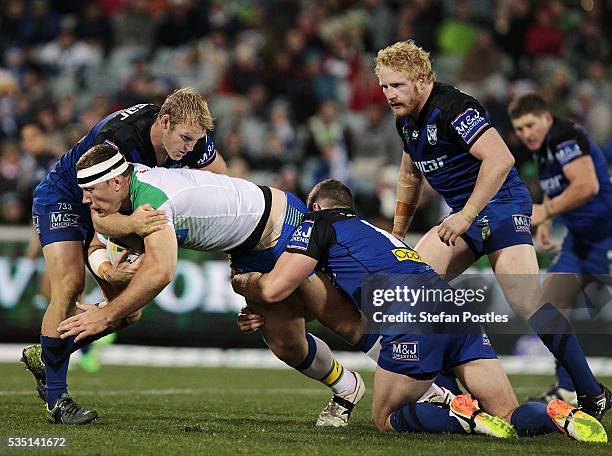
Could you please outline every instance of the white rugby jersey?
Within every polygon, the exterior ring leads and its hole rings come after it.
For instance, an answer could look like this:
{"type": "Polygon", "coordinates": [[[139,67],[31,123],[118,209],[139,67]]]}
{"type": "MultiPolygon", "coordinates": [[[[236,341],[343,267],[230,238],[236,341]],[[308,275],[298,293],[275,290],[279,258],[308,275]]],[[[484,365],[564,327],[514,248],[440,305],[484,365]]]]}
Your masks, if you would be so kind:
{"type": "Polygon", "coordinates": [[[241,245],[255,229],[265,210],[265,201],[263,192],[258,186],[245,180],[209,172],[184,168],[179,169],[151,168],[135,163],[130,188],[130,198],[133,208],[148,203],[156,209],[165,211],[169,222],[174,226],[180,247],[196,250],[217,251],[226,251],[241,245]]]}

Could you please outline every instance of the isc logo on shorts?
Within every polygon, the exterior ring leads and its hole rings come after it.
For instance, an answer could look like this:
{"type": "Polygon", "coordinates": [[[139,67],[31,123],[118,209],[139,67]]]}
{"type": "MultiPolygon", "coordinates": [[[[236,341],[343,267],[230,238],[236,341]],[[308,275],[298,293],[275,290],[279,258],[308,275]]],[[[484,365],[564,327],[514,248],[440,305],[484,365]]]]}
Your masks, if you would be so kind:
{"type": "Polygon", "coordinates": [[[419,354],[418,341],[413,342],[405,342],[393,343],[392,350],[392,359],[400,361],[419,361],[419,354]]]}
{"type": "Polygon", "coordinates": [[[398,261],[402,262],[403,261],[412,261],[417,262],[424,263],[424,260],[420,257],[416,251],[410,249],[404,248],[400,248],[396,249],[393,249],[392,252],[398,261]]]}
{"type": "Polygon", "coordinates": [[[79,227],[79,223],[80,217],[78,214],[62,212],[50,212],[49,230],[57,230],[75,227],[79,227]]]}
{"type": "Polygon", "coordinates": [[[517,214],[512,215],[514,227],[516,232],[530,232],[531,228],[531,217],[527,215],[517,214]]]}

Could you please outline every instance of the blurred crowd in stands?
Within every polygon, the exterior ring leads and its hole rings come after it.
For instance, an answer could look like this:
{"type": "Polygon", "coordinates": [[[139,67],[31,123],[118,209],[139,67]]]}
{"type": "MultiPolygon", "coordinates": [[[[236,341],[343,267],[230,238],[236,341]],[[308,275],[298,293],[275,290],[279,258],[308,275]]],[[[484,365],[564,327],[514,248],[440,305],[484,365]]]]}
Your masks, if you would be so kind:
{"type": "MultiPolygon", "coordinates": [[[[412,39],[432,53],[438,80],[458,86],[484,103],[515,156],[522,175],[536,195],[535,167],[514,136],[505,108],[513,96],[533,89],[547,97],[556,115],[567,116],[584,126],[612,159],[612,116],[611,47],[612,0],[601,0],[193,0],[2,0],[0,15],[0,224],[30,224],[32,188],[43,178],[51,164],[106,114],[141,102],[160,103],[175,87],[192,86],[207,96],[215,120],[214,141],[233,175],[282,188],[303,196],[313,183],[328,176],[347,181],[356,194],[361,212],[384,226],[394,216],[396,177],[403,147],[372,68],[376,51],[398,40],[412,39]]],[[[436,196],[426,191],[413,229],[424,230],[439,220],[445,210],[436,196]]]]}

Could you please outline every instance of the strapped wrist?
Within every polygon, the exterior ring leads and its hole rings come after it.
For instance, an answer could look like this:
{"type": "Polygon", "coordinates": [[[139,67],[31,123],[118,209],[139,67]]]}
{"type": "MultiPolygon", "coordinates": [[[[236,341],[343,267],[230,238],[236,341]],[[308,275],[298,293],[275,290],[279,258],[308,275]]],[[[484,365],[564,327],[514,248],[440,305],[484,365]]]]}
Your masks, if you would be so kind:
{"type": "Polygon", "coordinates": [[[463,217],[467,222],[472,223],[473,221],[477,216],[479,212],[475,207],[468,202],[467,202],[464,207],[460,211],[463,217]]]}

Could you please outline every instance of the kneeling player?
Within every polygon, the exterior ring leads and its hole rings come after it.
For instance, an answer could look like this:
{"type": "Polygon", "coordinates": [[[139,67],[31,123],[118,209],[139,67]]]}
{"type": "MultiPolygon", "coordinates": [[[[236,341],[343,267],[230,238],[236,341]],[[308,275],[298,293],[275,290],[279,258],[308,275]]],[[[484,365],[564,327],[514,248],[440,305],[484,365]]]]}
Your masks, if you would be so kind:
{"type": "MultiPolygon", "coordinates": [[[[482,334],[399,334],[391,332],[381,338],[381,352],[376,371],[372,412],[376,426],[382,431],[413,432],[476,432],[498,437],[512,437],[516,433],[527,436],[559,431],[582,441],[607,441],[605,430],[596,419],[560,400],[551,401],[548,406],[538,403],[529,403],[519,406],[511,386],[490,344],[482,334]],[[437,373],[450,367],[478,402],[468,395],[456,396],[450,404],[451,413],[431,403],[416,402],[430,387],[437,373]],[[401,362],[393,351],[394,345],[410,344],[421,343],[420,357],[416,363],[401,362]]],[[[428,281],[440,284],[441,280],[414,252],[412,260],[400,261],[393,251],[398,249],[411,250],[406,244],[355,215],[350,190],[339,181],[329,180],[316,185],[308,197],[308,207],[313,210],[296,230],[284,253],[269,274],[254,273],[234,275],[233,284],[236,291],[252,299],[273,302],[281,301],[300,285],[315,267],[322,268],[358,307],[361,303],[362,282],[375,274],[408,274],[421,277],[423,283],[428,281]]]]}

